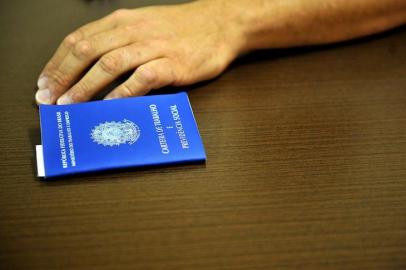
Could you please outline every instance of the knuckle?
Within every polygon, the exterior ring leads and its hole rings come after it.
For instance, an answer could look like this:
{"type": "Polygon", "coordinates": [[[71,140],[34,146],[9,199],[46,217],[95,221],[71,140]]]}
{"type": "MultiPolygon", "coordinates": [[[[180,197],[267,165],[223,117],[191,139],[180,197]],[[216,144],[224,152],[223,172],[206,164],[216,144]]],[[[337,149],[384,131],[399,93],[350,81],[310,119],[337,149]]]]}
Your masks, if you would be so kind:
{"type": "Polygon", "coordinates": [[[191,80],[188,79],[188,77],[190,74],[190,73],[183,69],[179,69],[171,69],[171,73],[172,83],[173,85],[178,86],[183,85],[191,80]]]}
{"type": "Polygon", "coordinates": [[[123,50],[121,51],[123,59],[130,59],[130,62],[142,62],[147,60],[153,54],[149,51],[148,50],[150,49],[143,47],[135,47],[131,46],[129,49],[123,50]]]}
{"type": "Polygon", "coordinates": [[[42,73],[42,75],[44,75],[49,76],[49,75],[53,69],[57,68],[58,66],[56,62],[55,58],[52,58],[47,64],[44,69],[42,73]]]}
{"type": "Polygon", "coordinates": [[[69,76],[59,71],[53,71],[50,75],[50,77],[54,83],[61,87],[68,87],[70,83],[70,79],[69,76]]]}
{"type": "Polygon", "coordinates": [[[90,93],[90,87],[88,83],[83,80],[81,81],[77,84],[77,86],[76,90],[78,95],[83,96],[87,94],[89,91],[90,93]]]}
{"type": "Polygon", "coordinates": [[[123,28],[124,32],[128,33],[132,33],[138,29],[135,25],[127,25],[123,26],[123,28]]]}
{"type": "Polygon", "coordinates": [[[118,73],[119,73],[122,68],[122,60],[119,54],[111,54],[105,56],[100,59],[99,64],[102,70],[109,74],[114,75],[118,73]]]}
{"type": "Polygon", "coordinates": [[[177,73],[174,68],[171,67],[168,71],[169,75],[169,83],[172,84],[179,84],[179,77],[177,73]]]}
{"type": "Polygon", "coordinates": [[[186,75],[176,75],[176,77],[174,77],[172,84],[175,86],[180,86],[186,84],[187,84],[188,81],[190,81],[186,75]]]}
{"type": "Polygon", "coordinates": [[[72,98],[75,100],[83,100],[88,96],[89,90],[89,86],[84,82],[79,82],[72,91],[72,98]]]}
{"type": "Polygon", "coordinates": [[[129,82],[125,82],[122,84],[121,91],[121,96],[125,97],[129,97],[134,95],[134,91],[132,90],[133,88],[127,83],[129,82]]]}
{"type": "Polygon", "coordinates": [[[157,75],[155,71],[150,67],[148,67],[144,65],[145,66],[140,66],[137,70],[135,75],[135,79],[140,83],[144,85],[152,84],[153,82],[157,80],[157,75]]]}
{"type": "Polygon", "coordinates": [[[89,41],[85,40],[80,40],[75,46],[72,52],[74,56],[80,59],[86,59],[91,58],[91,57],[93,54],[93,47],[91,43],[89,41]]]}
{"type": "Polygon", "coordinates": [[[63,42],[67,48],[73,48],[81,39],[81,32],[82,31],[78,30],[74,32],[65,37],[64,41],[63,42]]]}
{"type": "Polygon", "coordinates": [[[129,12],[129,9],[119,9],[115,11],[112,14],[112,16],[116,19],[122,19],[122,18],[127,16],[129,12]]]}

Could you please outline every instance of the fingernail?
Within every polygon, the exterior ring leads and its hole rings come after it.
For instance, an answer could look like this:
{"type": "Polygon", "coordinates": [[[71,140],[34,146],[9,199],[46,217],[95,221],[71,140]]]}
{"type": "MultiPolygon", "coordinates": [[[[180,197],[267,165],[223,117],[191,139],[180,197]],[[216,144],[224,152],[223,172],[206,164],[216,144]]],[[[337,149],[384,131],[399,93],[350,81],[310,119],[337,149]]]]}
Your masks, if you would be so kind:
{"type": "Polygon", "coordinates": [[[115,94],[111,94],[107,95],[104,99],[104,100],[108,100],[120,98],[120,97],[115,94]]]}
{"type": "Polygon", "coordinates": [[[48,78],[45,76],[41,76],[38,80],[37,85],[39,89],[45,89],[47,88],[48,78]]]}
{"type": "Polygon", "coordinates": [[[42,104],[51,104],[51,93],[49,89],[39,89],[36,93],[35,98],[37,102],[37,103],[42,104]]]}
{"type": "Polygon", "coordinates": [[[72,104],[73,102],[72,98],[68,95],[65,95],[61,97],[57,100],[57,104],[59,105],[63,105],[72,104]]]}
{"type": "Polygon", "coordinates": [[[112,95],[108,95],[110,96],[107,96],[103,99],[106,100],[111,100],[116,98],[118,98],[112,95]]]}

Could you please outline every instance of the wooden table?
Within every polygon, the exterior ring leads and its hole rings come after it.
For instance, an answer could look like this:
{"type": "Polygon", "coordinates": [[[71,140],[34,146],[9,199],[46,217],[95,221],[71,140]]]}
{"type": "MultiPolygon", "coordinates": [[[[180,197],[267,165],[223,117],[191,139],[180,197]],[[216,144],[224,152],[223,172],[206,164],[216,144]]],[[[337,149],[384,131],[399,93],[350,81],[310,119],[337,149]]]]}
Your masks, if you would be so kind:
{"type": "Polygon", "coordinates": [[[239,60],[221,77],[211,82],[193,87],[190,97],[209,158],[206,165],[191,165],[112,172],[44,182],[37,179],[34,164],[34,145],[40,142],[38,113],[33,101],[37,76],[62,38],[75,28],[121,7],[132,7],[165,1],[13,1],[0,3],[0,78],[1,84],[0,135],[0,269],[406,269],[406,32],[404,28],[363,40],[329,47],[260,52],[239,60]]]}

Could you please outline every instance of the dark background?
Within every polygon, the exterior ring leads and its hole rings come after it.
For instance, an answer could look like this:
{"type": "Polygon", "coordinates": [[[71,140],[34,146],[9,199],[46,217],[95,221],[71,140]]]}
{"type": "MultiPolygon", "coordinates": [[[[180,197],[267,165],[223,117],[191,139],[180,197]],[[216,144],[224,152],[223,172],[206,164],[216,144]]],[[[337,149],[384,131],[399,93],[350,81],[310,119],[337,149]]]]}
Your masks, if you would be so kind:
{"type": "Polygon", "coordinates": [[[206,164],[129,170],[73,177],[45,183],[37,179],[34,167],[34,145],[40,143],[38,111],[33,104],[37,76],[63,37],[79,26],[107,14],[120,7],[131,7],[176,1],[19,1],[0,2],[0,154],[0,269],[406,269],[406,34],[405,27],[372,37],[333,46],[257,52],[239,60],[222,76],[216,80],[191,87],[190,98],[209,158],[206,164]]]}

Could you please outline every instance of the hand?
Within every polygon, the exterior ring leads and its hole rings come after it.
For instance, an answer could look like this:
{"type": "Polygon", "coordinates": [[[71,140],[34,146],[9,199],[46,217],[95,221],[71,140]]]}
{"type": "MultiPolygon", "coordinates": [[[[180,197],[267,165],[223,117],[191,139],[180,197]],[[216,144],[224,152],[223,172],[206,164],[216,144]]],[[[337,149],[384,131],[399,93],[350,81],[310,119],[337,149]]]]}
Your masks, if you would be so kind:
{"type": "Polygon", "coordinates": [[[36,101],[41,104],[67,104],[87,101],[125,72],[135,70],[128,80],[109,93],[105,98],[109,99],[143,95],[154,89],[169,85],[181,86],[212,78],[220,74],[238,54],[241,40],[236,29],[222,12],[220,1],[199,1],[187,4],[172,6],[149,7],[132,10],[118,10],[103,18],[80,28],[66,37],[42,72],[38,81],[39,89],[36,94],[36,101]]]}

